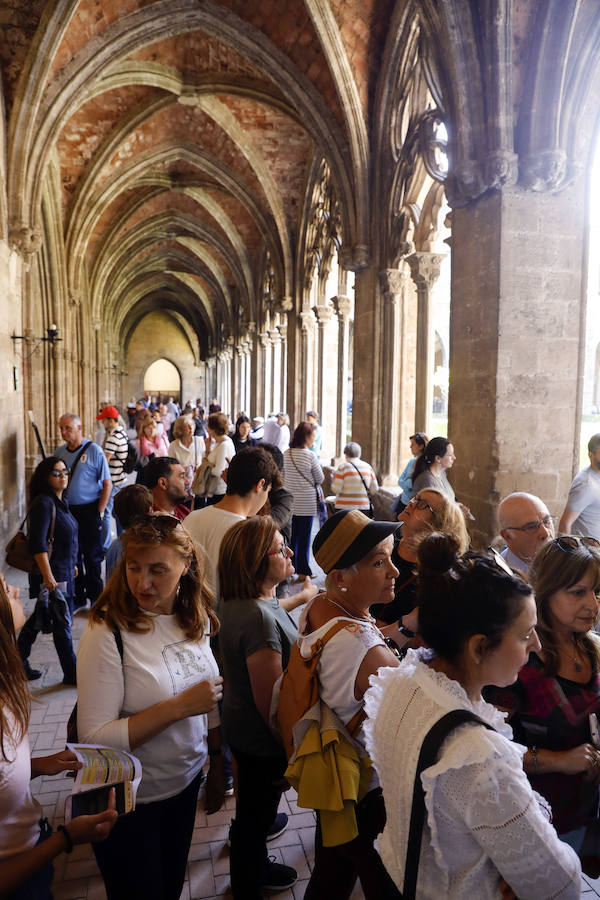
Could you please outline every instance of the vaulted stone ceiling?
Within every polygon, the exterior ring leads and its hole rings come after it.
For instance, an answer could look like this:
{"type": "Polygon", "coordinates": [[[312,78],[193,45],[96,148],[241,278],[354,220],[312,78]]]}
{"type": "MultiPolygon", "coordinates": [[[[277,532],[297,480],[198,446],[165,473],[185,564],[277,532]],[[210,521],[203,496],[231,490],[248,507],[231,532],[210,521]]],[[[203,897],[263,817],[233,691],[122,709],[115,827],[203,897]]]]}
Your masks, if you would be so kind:
{"type": "Polygon", "coordinates": [[[119,334],[130,334],[141,316],[159,307],[184,317],[201,339],[202,352],[236,332],[236,325],[258,320],[265,259],[272,268],[278,302],[294,296],[298,245],[311,166],[326,158],[341,202],[345,242],[352,246],[368,243],[367,128],[392,0],[117,0],[27,0],[3,29],[2,60],[9,123],[9,221],[13,229],[40,229],[45,199],[54,184],[55,218],[64,238],[66,289],[74,305],[85,299],[94,318],[119,334]]]}

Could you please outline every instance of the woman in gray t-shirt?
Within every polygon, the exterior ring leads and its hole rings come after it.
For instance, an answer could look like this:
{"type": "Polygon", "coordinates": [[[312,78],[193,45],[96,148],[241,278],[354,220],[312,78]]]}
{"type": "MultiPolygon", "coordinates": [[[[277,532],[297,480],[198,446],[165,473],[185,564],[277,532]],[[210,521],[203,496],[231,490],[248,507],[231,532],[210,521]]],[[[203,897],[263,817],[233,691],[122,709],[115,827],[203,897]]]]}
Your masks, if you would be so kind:
{"type": "MultiPolygon", "coordinates": [[[[287,760],[282,746],[274,736],[268,725],[273,686],[287,664],[291,648],[297,637],[297,626],[275,596],[276,585],[294,573],[292,554],[272,517],[263,516],[244,519],[229,530],[222,541],[219,560],[220,608],[220,647],[224,670],[225,690],[222,711],[223,729],[238,766],[236,815],[230,830],[230,865],[231,887],[234,898],[259,900],[267,888],[285,889],[295,883],[298,875],[293,868],[269,861],[266,846],[267,833],[275,818],[281,796],[287,760]]],[[[305,602],[317,593],[310,581],[305,588],[305,602]]]]}

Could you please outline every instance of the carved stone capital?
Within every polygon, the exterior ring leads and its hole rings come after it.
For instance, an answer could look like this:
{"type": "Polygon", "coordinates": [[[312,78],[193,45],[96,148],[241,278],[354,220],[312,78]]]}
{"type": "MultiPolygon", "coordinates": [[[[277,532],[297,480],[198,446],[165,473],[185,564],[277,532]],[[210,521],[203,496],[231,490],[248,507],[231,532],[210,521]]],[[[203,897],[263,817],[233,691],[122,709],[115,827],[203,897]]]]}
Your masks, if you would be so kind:
{"type": "Polygon", "coordinates": [[[92,326],[95,331],[100,331],[102,327],[102,319],[98,318],[94,318],[93,320],[92,318],[92,326]]]}
{"type": "Polygon", "coordinates": [[[519,159],[517,154],[506,150],[498,150],[489,155],[485,162],[485,180],[487,184],[487,189],[491,189],[512,186],[516,184],[519,176],[519,159]]]}
{"type": "Polygon", "coordinates": [[[320,329],[325,328],[330,321],[333,315],[333,309],[328,306],[316,306],[312,309],[320,329]]]}
{"type": "Polygon", "coordinates": [[[12,225],[9,231],[9,244],[12,249],[20,254],[27,261],[39,251],[42,245],[42,233],[40,229],[27,226],[20,223],[12,225]]]}
{"type": "Polygon", "coordinates": [[[418,289],[432,290],[431,289],[439,277],[441,264],[446,254],[438,254],[426,252],[417,252],[406,258],[406,261],[410,267],[412,277],[418,289]]]}
{"type": "Polygon", "coordinates": [[[344,269],[356,272],[359,272],[369,267],[371,260],[370,248],[366,245],[355,245],[353,248],[342,246],[339,252],[339,260],[340,264],[344,269]]]}
{"type": "Polygon", "coordinates": [[[256,323],[253,321],[249,321],[247,325],[247,330],[250,335],[255,334],[256,332],[256,323]]]}
{"type": "Polygon", "coordinates": [[[282,342],[285,342],[287,339],[287,331],[288,327],[287,324],[279,324],[278,328],[281,338],[282,342]]]}
{"type": "Polygon", "coordinates": [[[292,297],[283,297],[279,305],[279,309],[285,313],[292,311],[294,308],[294,302],[292,297]]]}
{"type": "Polygon", "coordinates": [[[258,336],[260,343],[263,348],[263,349],[267,349],[270,343],[270,339],[268,333],[259,333],[258,336]]]}
{"type": "Polygon", "coordinates": [[[281,342],[281,335],[278,329],[276,327],[269,330],[268,334],[269,338],[273,344],[281,342]]]}
{"type": "Polygon", "coordinates": [[[401,294],[407,280],[408,276],[406,272],[399,269],[383,269],[379,274],[380,287],[384,295],[387,294],[397,295],[401,294]]]}
{"type": "Polygon", "coordinates": [[[69,292],[69,305],[73,308],[77,309],[81,306],[82,296],[81,292],[73,290],[69,292]]]}
{"type": "Polygon", "coordinates": [[[332,298],[332,303],[338,318],[344,321],[344,322],[348,320],[352,311],[352,300],[348,297],[344,295],[339,295],[332,298]]]}
{"type": "Polygon", "coordinates": [[[556,190],[564,185],[566,179],[567,165],[567,156],[564,150],[557,149],[551,149],[523,158],[521,166],[521,178],[523,185],[531,190],[539,192],[556,190]]]}
{"type": "Polygon", "coordinates": [[[308,310],[300,313],[301,329],[306,334],[314,332],[316,324],[314,315],[312,311],[308,310]]]}

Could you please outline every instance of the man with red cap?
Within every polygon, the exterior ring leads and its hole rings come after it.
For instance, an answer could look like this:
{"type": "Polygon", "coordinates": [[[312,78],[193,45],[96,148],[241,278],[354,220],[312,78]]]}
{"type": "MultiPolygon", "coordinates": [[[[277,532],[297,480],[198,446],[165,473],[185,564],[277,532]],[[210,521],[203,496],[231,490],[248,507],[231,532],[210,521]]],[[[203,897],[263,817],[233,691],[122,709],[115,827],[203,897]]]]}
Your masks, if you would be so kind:
{"type": "Polygon", "coordinates": [[[119,421],[119,410],[113,406],[105,406],[96,419],[101,420],[106,431],[103,448],[109,467],[112,484],[111,495],[105,510],[103,520],[102,541],[105,554],[111,542],[111,534],[110,525],[115,494],[126,484],[126,474],[124,470],[124,466],[128,453],[128,438],[119,421]]]}

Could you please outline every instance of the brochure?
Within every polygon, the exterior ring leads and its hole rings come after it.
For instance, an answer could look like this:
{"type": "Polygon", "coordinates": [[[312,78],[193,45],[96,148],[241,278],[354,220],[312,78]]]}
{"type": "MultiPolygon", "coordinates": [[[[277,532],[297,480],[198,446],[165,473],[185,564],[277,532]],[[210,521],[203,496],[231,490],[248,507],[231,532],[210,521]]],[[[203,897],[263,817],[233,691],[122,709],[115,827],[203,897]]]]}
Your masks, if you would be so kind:
{"type": "Polygon", "coordinates": [[[115,788],[116,808],[119,815],[123,815],[135,809],[137,790],[142,777],[142,769],[140,761],[128,751],[88,744],[75,744],[67,743],[67,748],[71,750],[83,766],[76,773],[71,796],[67,798],[65,806],[65,823],[78,816],[96,814],[107,809],[110,788],[115,788]]]}

